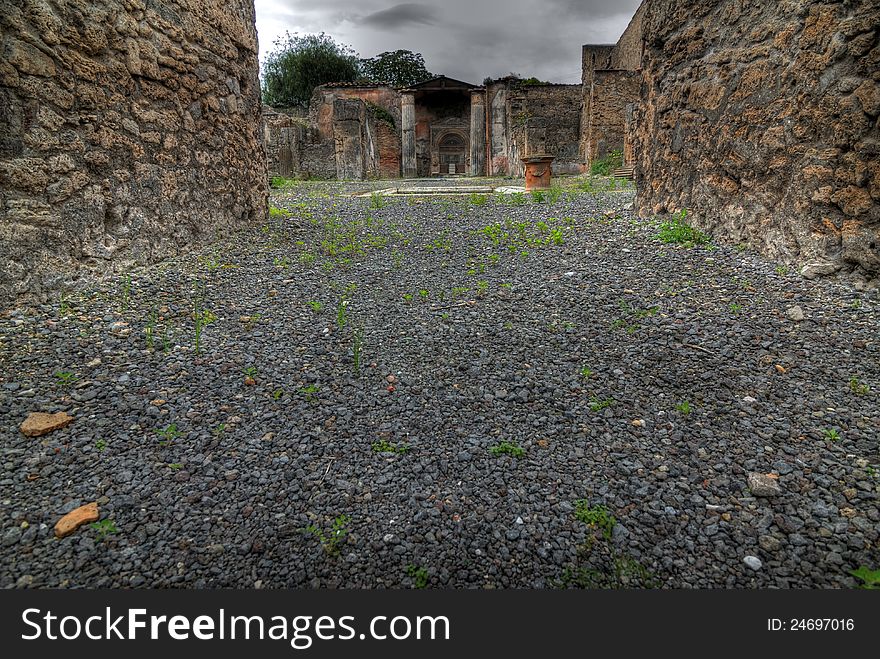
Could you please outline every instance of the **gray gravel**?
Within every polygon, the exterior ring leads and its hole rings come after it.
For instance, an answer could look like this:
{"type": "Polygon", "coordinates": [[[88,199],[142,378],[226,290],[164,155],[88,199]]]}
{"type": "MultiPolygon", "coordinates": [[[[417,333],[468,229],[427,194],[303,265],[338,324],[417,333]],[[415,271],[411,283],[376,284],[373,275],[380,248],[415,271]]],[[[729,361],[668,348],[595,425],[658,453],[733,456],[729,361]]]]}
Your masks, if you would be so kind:
{"type": "Polygon", "coordinates": [[[371,184],[310,183],[274,193],[273,203],[291,213],[206,250],[120,277],[34,310],[17,310],[0,319],[0,426],[3,460],[0,515],[0,585],[7,587],[474,587],[855,587],[850,569],[880,567],[880,318],[877,292],[857,292],[831,280],[806,281],[754,253],[731,246],[686,248],[657,241],[655,225],[631,215],[632,191],[566,194],[554,202],[503,203],[466,197],[374,200],[343,195],[371,184]],[[94,500],[115,533],[86,526],[60,541],[51,532],[62,513],[94,500]],[[42,437],[26,438],[17,429],[29,412],[63,410],[76,417],[71,426],[42,437]],[[554,227],[563,244],[495,246],[483,228],[498,222],[501,233],[549,238],[554,227]],[[199,297],[214,317],[194,354],[193,304],[199,297]],[[757,497],[749,488],[749,473],[772,474],[780,493],[757,497]],[[523,449],[520,457],[490,449],[504,443],[523,449]],[[355,372],[356,337],[361,337],[360,368],[355,372]],[[339,517],[344,533],[333,536],[332,522],[339,517]]]}

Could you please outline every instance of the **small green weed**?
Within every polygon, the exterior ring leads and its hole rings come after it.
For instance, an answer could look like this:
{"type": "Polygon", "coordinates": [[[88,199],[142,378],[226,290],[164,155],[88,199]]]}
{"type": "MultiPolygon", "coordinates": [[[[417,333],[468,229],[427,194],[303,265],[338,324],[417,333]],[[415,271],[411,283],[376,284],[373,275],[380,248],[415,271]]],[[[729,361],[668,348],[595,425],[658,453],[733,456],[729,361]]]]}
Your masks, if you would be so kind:
{"type": "Polygon", "coordinates": [[[308,402],[317,402],[317,394],[319,390],[319,386],[315,384],[310,384],[299,389],[299,393],[303,394],[308,402]]]}
{"type": "Polygon", "coordinates": [[[69,387],[73,385],[79,378],[75,373],[68,371],[56,371],[54,375],[58,381],[59,385],[63,387],[69,387]]]}
{"type": "Polygon", "coordinates": [[[610,539],[616,520],[603,505],[591,506],[587,499],[575,500],[575,518],[591,527],[600,529],[603,535],[606,539],[610,539]]]}
{"type": "Polygon", "coordinates": [[[413,581],[413,587],[417,589],[423,589],[427,587],[429,576],[427,570],[423,567],[418,567],[412,564],[407,566],[407,575],[411,577],[413,581]]]}
{"type": "Polygon", "coordinates": [[[841,437],[838,431],[832,428],[822,429],[822,436],[831,441],[838,441],[841,437]]]}
{"type": "Polygon", "coordinates": [[[337,556],[340,551],[340,546],[349,532],[346,527],[350,520],[349,516],[343,514],[336,517],[333,521],[330,529],[325,529],[315,524],[311,524],[304,529],[305,532],[312,535],[318,539],[322,547],[329,556],[337,556]]]}
{"type": "Polygon", "coordinates": [[[866,384],[861,384],[857,377],[852,377],[849,382],[849,387],[852,393],[857,394],[855,395],[863,396],[869,393],[870,387],[866,384]]]}
{"type": "Polygon", "coordinates": [[[381,439],[372,443],[371,447],[374,452],[381,453],[393,453],[402,454],[408,452],[410,449],[410,445],[403,443],[394,444],[384,439],[381,439]]]}
{"type": "Polygon", "coordinates": [[[850,574],[858,579],[862,582],[859,586],[859,588],[869,590],[880,590],[880,569],[876,570],[872,570],[866,566],[862,565],[856,570],[851,570],[850,574]]]}
{"type": "Polygon", "coordinates": [[[176,423],[172,423],[163,429],[156,429],[154,432],[159,435],[160,439],[159,445],[163,447],[170,445],[183,434],[178,429],[176,423]]]}
{"type": "Polygon", "coordinates": [[[99,541],[104,541],[109,536],[118,533],[119,530],[112,519],[104,519],[91,524],[91,527],[96,531],[99,541]]]}
{"type": "Polygon", "coordinates": [[[711,238],[707,235],[695,229],[686,223],[687,212],[684,208],[681,212],[678,216],[674,216],[659,223],[659,230],[656,237],[664,243],[672,243],[681,244],[687,247],[691,247],[702,244],[707,244],[711,242],[711,238]]]}
{"type": "Polygon", "coordinates": [[[505,440],[496,445],[490,447],[489,452],[496,456],[501,455],[509,455],[516,458],[522,458],[525,454],[525,450],[517,444],[505,440]]]}

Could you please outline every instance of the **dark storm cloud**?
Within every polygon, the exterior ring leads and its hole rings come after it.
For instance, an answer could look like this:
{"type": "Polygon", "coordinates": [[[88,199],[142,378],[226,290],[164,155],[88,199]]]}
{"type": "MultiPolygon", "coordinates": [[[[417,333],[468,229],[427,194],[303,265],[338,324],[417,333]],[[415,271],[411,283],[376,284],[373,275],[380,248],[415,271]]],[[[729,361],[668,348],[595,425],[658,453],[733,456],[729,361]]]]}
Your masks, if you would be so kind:
{"type": "Polygon", "coordinates": [[[514,72],[555,82],[580,82],[581,46],[588,43],[614,43],[626,27],[641,0],[454,0],[443,0],[429,4],[396,2],[387,0],[256,0],[260,44],[262,52],[275,36],[285,30],[304,32],[326,32],[339,42],[350,45],[363,57],[370,57],[384,51],[406,49],[422,53],[429,71],[478,84],[487,76],[498,77],[514,72]]]}
{"type": "Polygon", "coordinates": [[[409,24],[428,25],[437,23],[437,13],[435,9],[424,5],[411,3],[403,3],[384,10],[375,12],[366,16],[360,20],[362,24],[385,30],[396,29],[409,24]]]}

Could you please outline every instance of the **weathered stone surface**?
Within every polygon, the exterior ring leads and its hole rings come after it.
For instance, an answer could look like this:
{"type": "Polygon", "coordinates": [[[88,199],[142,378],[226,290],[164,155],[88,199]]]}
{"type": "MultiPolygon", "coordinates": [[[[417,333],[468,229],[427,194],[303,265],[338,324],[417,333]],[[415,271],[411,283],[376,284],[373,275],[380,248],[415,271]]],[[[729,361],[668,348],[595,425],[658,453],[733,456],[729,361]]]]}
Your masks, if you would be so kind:
{"type": "Polygon", "coordinates": [[[751,492],[754,496],[771,497],[781,494],[781,490],[777,478],[772,477],[771,475],[754,472],[750,472],[747,477],[748,481],[748,486],[751,492]]]}
{"type": "Polygon", "coordinates": [[[88,523],[95,522],[99,519],[100,515],[97,503],[93,502],[79,507],[63,516],[55,525],[54,532],[56,538],[63,538],[72,534],[82,525],[88,523]]]}
{"type": "Polygon", "coordinates": [[[840,269],[840,265],[835,263],[819,261],[818,262],[814,261],[804,265],[801,270],[801,275],[806,279],[813,279],[819,276],[827,275],[835,273],[840,269]]]}
{"type": "Polygon", "coordinates": [[[800,306],[794,306],[786,309],[786,316],[791,320],[797,322],[804,320],[805,316],[804,312],[800,306]]]}
{"type": "Polygon", "coordinates": [[[646,0],[643,7],[642,96],[634,127],[639,211],[643,216],[689,208],[689,219],[718,237],[750,245],[779,260],[799,265],[814,259],[861,270],[870,277],[880,273],[880,132],[880,81],[877,76],[880,6],[875,2],[860,3],[856,11],[847,2],[821,0],[745,3],[734,0],[696,3],[684,0],[646,0]]]}
{"type": "Polygon", "coordinates": [[[33,412],[20,424],[20,431],[25,435],[31,437],[36,437],[44,435],[67,426],[73,421],[73,418],[65,412],[60,412],[52,414],[40,412],[33,412]]]}
{"type": "Polygon", "coordinates": [[[226,234],[246,223],[263,221],[267,206],[266,168],[259,132],[260,105],[253,0],[173,0],[156,4],[121,0],[91,3],[32,0],[27,3],[4,3],[0,18],[3,42],[0,46],[0,250],[0,310],[27,296],[45,301],[51,292],[78,278],[84,269],[100,273],[135,263],[147,264],[226,234]]]}

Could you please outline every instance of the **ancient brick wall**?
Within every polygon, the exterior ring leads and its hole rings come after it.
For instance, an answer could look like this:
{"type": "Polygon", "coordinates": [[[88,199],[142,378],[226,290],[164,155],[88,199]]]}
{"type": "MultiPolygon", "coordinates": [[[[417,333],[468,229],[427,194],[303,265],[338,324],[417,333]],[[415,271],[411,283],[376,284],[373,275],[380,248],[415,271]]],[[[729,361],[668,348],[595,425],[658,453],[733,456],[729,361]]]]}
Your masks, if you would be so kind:
{"type": "Polygon", "coordinates": [[[589,113],[587,123],[585,154],[588,162],[605,157],[612,151],[623,151],[626,140],[626,118],[627,106],[638,102],[641,77],[639,72],[633,71],[607,69],[594,71],[590,90],[589,113]]]}
{"type": "Polygon", "coordinates": [[[880,271],[880,44],[880,6],[876,1],[852,2],[811,0],[774,2],[649,0],[643,20],[645,96],[635,122],[639,210],[643,215],[686,208],[697,225],[731,241],[748,243],[779,259],[799,265],[814,258],[876,274],[880,271]]]}
{"type": "Polygon", "coordinates": [[[381,178],[399,178],[401,173],[401,139],[398,129],[393,125],[381,119],[376,119],[373,123],[375,134],[375,141],[378,152],[378,170],[376,174],[381,178]]]}
{"type": "MultiPolygon", "coordinates": [[[[391,178],[400,176],[401,149],[399,128],[400,122],[400,94],[389,86],[377,85],[330,84],[317,87],[311,100],[299,146],[297,176],[321,178],[391,178]]],[[[267,143],[270,165],[274,157],[271,151],[284,147],[267,143]]]]}
{"type": "Polygon", "coordinates": [[[611,53],[616,49],[614,45],[589,45],[582,46],[582,82],[581,86],[582,100],[582,110],[580,144],[580,153],[583,160],[589,163],[588,148],[591,111],[591,94],[595,70],[610,68],[611,53]]]}
{"type": "Polygon", "coordinates": [[[3,34],[0,64],[0,254],[0,304],[6,305],[25,293],[43,298],[86,268],[101,271],[131,263],[145,263],[171,255],[248,223],[262,221],[266,213],[267,177],[261,138],[257,47],[252,0],[167,0],[163,2],[125,0],[85,3],[72,0],[29,0],[3,3],[0,18],[3,34]]]}

